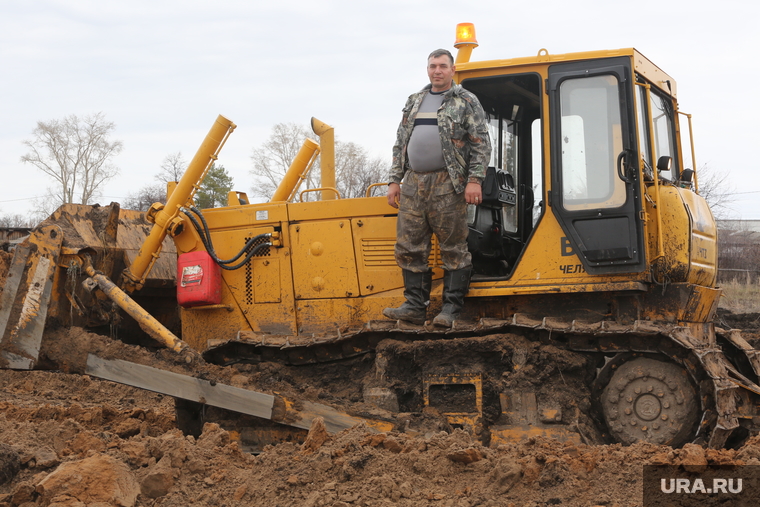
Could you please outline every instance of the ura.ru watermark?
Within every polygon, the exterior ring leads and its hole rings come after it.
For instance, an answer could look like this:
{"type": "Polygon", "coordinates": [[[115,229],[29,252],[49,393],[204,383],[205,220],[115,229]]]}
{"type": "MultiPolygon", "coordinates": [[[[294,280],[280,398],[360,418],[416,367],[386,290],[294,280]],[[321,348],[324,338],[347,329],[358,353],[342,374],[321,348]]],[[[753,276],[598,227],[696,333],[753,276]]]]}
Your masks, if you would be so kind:
{"type": "Polygon", "coordinates": [[[737,494],[742,492],[743,484],[742,478],[713,478],[706,481],[700,478],[692,480],[684,478],[672,478],[668,479],[662,478],[660,488],[663,493],[669,494],[673,493],[678,494],[692,494],[696,493],[709,494],[730,494],[728,493],[737,494]]]}
{"type": "Polygon", "coordinates": [[[643,507],[671,507],[675,505],[682,507],[704,507],[708,505],[717,505],[735,507],[758,507],[760,497],[760,465],[706,465],[644,465],[643,470],[643,507]]]}

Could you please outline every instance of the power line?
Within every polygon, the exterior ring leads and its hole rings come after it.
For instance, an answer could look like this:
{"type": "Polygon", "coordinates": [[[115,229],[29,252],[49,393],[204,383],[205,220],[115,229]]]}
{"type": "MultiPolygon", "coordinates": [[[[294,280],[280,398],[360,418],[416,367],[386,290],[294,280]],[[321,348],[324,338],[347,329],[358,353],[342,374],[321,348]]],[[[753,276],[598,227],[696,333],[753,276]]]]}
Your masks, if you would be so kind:
{"type": "MultiPolygon", "coordinates": [[[[4,203],[24,201],[27,201],[35,199],[39,199],[47,197],[48,196],[35,196],[31,197],[14,199],[0,200],[0,204],[4,203]]],[[[126,199],[126,197],[124,196],[101,196],[102,198],[117,199],[126,199]]]]}
{"type": "Polygon", "coordinates": [[[44,196],[33,196],[35,197],[21,198],[16,199],[4,200],[0,201],[0,203],[13,202],[21,201],[25,201],[29,200],[42,198],[44,196]]]}

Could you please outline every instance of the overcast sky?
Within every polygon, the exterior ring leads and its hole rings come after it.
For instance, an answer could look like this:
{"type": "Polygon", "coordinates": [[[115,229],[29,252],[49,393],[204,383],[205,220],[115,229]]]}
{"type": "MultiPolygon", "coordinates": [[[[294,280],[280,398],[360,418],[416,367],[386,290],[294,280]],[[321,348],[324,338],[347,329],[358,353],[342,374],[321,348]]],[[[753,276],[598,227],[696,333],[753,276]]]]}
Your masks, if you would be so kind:
{"type": "Polygon", "coordinates": [[[180,151],[189,162],[218,114],[223,114],[238,125],[223,150],[219,161],[234,179],[235,190],[249,191],[254,182],[250,174],[252,150],[266,139],[275,123],[292,122],[307,125],[312,115],[334,127],[337,138],[364,146],[373,156],[389,157],[405,97],[426,84],[426,54],[440,46],[452,50],[456,23],[475,22],[479,44],[471,60],[533,56],[543,47],[551,53],[634,47],[677,80],[680,110],[693,115],[697,165],[729,173],[734,190],[734,218],[760,219],[760,173],[757,150],[760,140],[758,67],[760,3],[755,0],[724,0],[718,3],[672,0],[617,2],[590,0],[548,0],[531,2],[423,0],[387,0],[371,2],[356,0],[273,1],[255,0],[132,0],[126,1],[92,0],[0,0],[0,214],[26,213],[53,181],[20,159],[36,122],[102,111],[117,126],[113,138],[123,140],[124,150],[114,161],[121,171],[104,189],[101,204],[119,200],[151,183],[166,155],[180,151]]]}

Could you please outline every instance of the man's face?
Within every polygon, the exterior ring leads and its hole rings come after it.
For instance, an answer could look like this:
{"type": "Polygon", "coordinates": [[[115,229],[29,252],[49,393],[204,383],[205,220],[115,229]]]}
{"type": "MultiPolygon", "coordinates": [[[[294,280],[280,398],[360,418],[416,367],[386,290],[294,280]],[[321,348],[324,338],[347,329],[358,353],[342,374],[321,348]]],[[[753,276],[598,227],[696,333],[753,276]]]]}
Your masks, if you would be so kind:
{"type": "Polygon", "coordinates": [[[442,55],[437,57],[433,57],[429,59],[427,69],[429,78],[432,85],[432,91],[439,92],[447,90],[451,87],[452,81],[455,71],[455,66],[451,64],[450,58],[446,55],[442,55]]]}

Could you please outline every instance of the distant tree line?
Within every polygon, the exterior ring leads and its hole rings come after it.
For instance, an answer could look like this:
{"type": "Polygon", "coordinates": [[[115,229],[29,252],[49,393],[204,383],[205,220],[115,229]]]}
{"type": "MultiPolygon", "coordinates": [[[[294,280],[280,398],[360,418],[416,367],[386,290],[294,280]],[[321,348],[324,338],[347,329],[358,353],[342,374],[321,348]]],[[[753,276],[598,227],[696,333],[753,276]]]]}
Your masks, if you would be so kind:
{"type": "MultiPolygon", "coordinates": [[[[32,216],[10,215],[0,216],[0,226],[9,227],[31,225],[47,217],[62,204],[70,203],[93,204],[98,199],[105,184],[119,173],[119,169],[111,162],[123,149],[123,142],[113,138],[115,124],[107,119],[102,112],[80,116],[72,114],[59,119],[38,122],[29,139],[22,141],[28,152],[21,156],[21,162],[31,165],[49,177],[52,185],[42,198],[37,199],[32,216]]],[[[271,197],[307,137],[317,138],[301,125],[280,123],[273,127],[269,138],[253,150],[253,167],[250,172],[254,182],[251,192],[251,197],[267,199],[271,197]]],[[[335,140],[336,186],[342,197],[362,197],[369,185],[386,180],[389,164],[382,159],[370,157],[366,149],[354,143],[335,140]]],[[[168,182],[179,181],[188,166],[180,151],[166,156],[155,176],[156,183],[147,185],[123,198],[122,207],[137,210],[147,210],[154,202],[165,202],[168,182]]],[[[233,187],[233,179],[222,164],[213,163],[194,197],[196,205],[201,208],[226,206],[229,193],[233,187]]],[[[302,189],[315,188],[320,180],[320,162],[318,158],[303,184],[302,189]]],[[[315,194],[310,194],[309,198],[317,198],[315,194]]]]}

